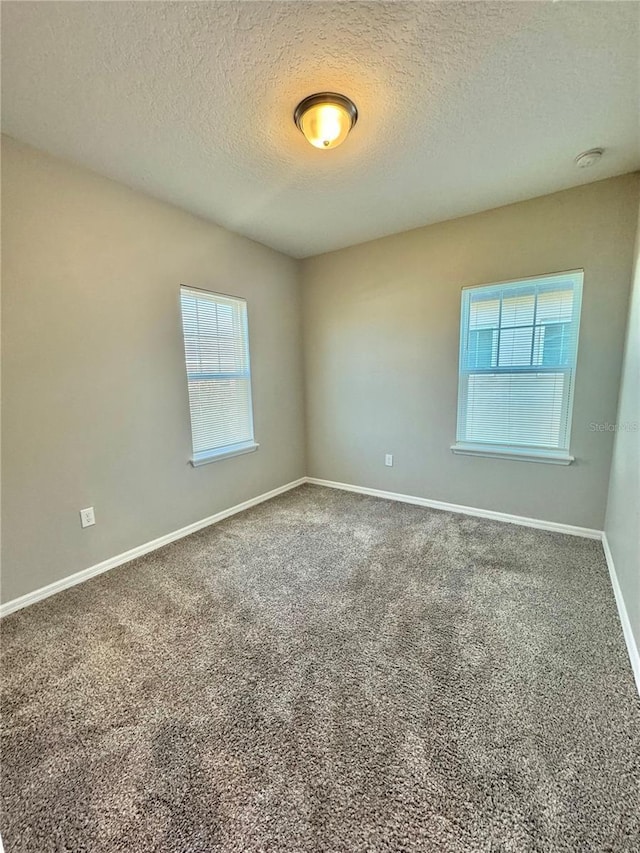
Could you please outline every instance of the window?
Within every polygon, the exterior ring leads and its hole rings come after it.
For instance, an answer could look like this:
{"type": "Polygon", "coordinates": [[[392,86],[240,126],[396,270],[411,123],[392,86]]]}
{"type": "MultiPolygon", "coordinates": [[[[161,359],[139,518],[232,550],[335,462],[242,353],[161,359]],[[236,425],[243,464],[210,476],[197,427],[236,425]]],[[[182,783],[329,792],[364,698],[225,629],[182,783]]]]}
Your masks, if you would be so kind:
{"type": "Polygon", "coordinates": [[[184,338],[193,448],[192,464],[196,466],[222,458],[256,450],[258,446],[254,441],[246,300],[181,286],[181,308],[184,338]]]}
{"type": "Polygon", "coordinates": [[[569,445],[583,278],[583,271],[572,271],[542,277],[487,286],[464,288],[462,294],[457,441],[452,450],[457,453],[491,456],[513,456],[521,459],[570,464],[569,445]]]}

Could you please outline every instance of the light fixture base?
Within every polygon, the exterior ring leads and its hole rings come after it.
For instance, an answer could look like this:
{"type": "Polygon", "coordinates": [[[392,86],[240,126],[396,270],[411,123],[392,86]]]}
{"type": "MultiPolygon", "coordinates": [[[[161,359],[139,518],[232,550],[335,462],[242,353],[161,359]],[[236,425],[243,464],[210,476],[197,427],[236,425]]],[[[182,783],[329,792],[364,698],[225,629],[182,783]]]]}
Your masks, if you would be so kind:
{"type": "Polygon", "coordinates": [[[351,118],[351,127],[355,126],[358,116],[358,111],[356,105],[347,97],[338,93],[328,92],[321,92],[309,96],[303,99],[297,106],[294,112],[294,120],[297,127],[302,131],[301,122],[302,117],[309,108],[317,105],[328,103],[335,104],[344,108],[351,118]]]}
{"type": "Polygon", "coordinates": [[[574,161],[578,168],[587,168],[596,164],[601,158],[604,152],[603,148],[594,148],[579,154],[574,161]]]}

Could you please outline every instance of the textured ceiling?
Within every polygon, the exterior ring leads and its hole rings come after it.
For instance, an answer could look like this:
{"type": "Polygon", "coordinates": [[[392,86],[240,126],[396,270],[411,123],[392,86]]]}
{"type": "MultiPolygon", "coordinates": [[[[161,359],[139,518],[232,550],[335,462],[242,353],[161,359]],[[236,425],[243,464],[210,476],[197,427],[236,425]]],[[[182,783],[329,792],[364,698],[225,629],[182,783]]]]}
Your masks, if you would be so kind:
{"type": "Polygon", "coordinates": [[[183,207],[294,256],[301,257],[632,170],[640,166],[639,93],[639,4],[635,2],[439,2],[184,2],[2,2],[2,111],[4,132],[183,207]],[[343,147],[321,152],[309,146],[292,122],[293,107],[305,96],[319,90],[343,91],[357,103],[361,118],[343,147]],[[593,169],[579,171],[572,163],[576,153],[595,146],[606,147],[606,157],[593,169]]]}

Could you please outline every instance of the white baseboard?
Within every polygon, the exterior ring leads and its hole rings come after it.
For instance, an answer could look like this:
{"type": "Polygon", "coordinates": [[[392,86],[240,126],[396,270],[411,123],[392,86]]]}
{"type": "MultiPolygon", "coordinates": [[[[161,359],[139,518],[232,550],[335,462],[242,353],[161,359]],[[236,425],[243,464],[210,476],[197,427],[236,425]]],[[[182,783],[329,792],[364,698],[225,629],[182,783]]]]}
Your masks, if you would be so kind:
{"type": "Polygon", "coordinates": [[[494,511],[460,505],[414,496],[320,479],[307,476],[306,481],[313,484],[362,494],[436,509],[535,528],[593,539],[601,540],[603,535],[601,530],[582,527],[520,516],[494,511]]]}
{"type": "Polygon", "coordinates": [[[178,540],[204,528],[270,499],[305,483],[307,479],[303,477],[208,517],[115,556],[34,591],[0,605],[0,618],[82,582],[141,556],[156,550],[174,541],[178,540]]]}
{"type": "Polygon", "coordinates": [[[627,648],[639,695],[640,693],[640,653],[637,646],[631,626],[621,589],[618,580],[612,555],[605,531],[602,537],[602,542],[611,582],[627,648]]]}

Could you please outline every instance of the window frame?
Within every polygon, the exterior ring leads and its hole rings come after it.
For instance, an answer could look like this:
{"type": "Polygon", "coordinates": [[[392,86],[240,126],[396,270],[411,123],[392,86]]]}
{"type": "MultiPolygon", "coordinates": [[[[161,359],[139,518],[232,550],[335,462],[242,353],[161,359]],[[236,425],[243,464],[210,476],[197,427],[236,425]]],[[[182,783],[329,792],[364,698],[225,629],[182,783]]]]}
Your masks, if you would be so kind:
{"type": "Polygon", "coordinates": [[[229,294],[181,283],[178,289],[178,303],[184,360],[184,366],[187,383],[187,402],[191,440],[192,455],[188,460],[193,467],[197,467],[225,459],[254,452],[261,446],[255,440],[255,423],[253,401],[253,375],[251,367],[251,355],[249,325],[249,311],[248,302],[246,298],[233,294],[229,294]],[[190,390],[190,378],[187,362],[186,339],[182,309],[182,291],[197,293],[203,294],[213,302],[217,296],[224,300],[232,300],[244,304],[246,322],[244,332],[246,350],[248,374],[248,390],[249,412],[252,439],[195,452],[190,390]]]}
{"type": "Polygon", "coordinates": [[[455,454],[569,465],[576,460],[570,453],[573,408],[579,346],[579,336],[582,317],[582,298],[584,283],[584,270],[579,268],[462,288],[460,308],[460,338],[459,345],[456,441],[450,448],[455,454]],[[532,327],[532,353],[535,346],[537,298],[534,306],[533,322],[502,327],[502,297],[500,303],[500,314],[498,322],[498,352],[496,366],[469,368],[465,365],[471,313],[471,292],[487,289],[506,290],[510,287],[531,284],[556,278],[574,276],[573,295],[573,309],[577,314],[577,323],[575,329],[575,357],[572,363],[565,366],[533,365],[499,365],[500,332],[504,329],[532,327]],[[498,441],[492,442],[470,441],[460,436],[467,427],[466,412],[468,398],[467,389],[470,376],[484,374],[490,375],[503,374],[512,375],[516,373],[529,374],[553,373],[565,375],[569,382],[566,403],[562,408],[559,434],[566,437],[565,446],[554,448],[520,444],[505,444],[498,441]]]}

